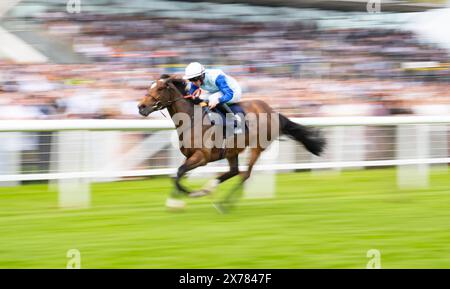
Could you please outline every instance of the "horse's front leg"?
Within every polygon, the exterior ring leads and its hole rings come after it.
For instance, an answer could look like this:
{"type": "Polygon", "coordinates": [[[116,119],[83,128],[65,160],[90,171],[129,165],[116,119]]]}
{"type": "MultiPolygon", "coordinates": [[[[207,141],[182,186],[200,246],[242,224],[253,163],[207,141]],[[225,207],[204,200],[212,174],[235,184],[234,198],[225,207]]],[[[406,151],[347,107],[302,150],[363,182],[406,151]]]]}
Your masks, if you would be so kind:
{"type": "Polygon", "coordinates": [[[229,171],[224,173],[218,177],[209,181],[203,188],[198,191],[193,192],[189,194],[189,197],[200,197],[208,195],[212,193],[219,184],[239,174],[238,157],[237,153],[236,155],[227,158],[229,165],[230,169],[229,171]]]}
{"type": "Polygon", "coordinates": [[[183,206],[180,200],[177,200],[181,194],[179,193],[188,194],[191,192],[184,187],[180,182],[182,177],[189,171],[203,165],[207,163],[206,157],[201,150],[197,150],[190,157],[186,159],[184,163],[178,168],[176,176],[173,178],[175,187],[175,190],[171,193],[171,197],[167,200],[166,205],[169,207],[179,207],[183,206]]]}
{"type": "Polygon", "coordinates": [[[188,170],[188,169],[184,163],[183,165],[179,167],[176,174],[173,178],[175,188],[174,193],[179,194],[179,193],[188,194],[191,192],[182,185],[181,184],[181,178],[185,175],[188,170]]]}

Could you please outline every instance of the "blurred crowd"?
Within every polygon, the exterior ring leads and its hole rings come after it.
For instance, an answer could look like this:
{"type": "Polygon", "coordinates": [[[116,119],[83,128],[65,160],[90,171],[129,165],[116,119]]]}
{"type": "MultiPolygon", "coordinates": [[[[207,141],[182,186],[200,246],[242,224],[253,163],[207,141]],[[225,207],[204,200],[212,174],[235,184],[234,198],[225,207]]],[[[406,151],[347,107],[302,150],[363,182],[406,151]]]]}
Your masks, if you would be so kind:
{"type": "MultiPolygon", "coordinates": [[[[412,32],[383,29],[321,29],[313,23],[293,22],[248,23],[229,20],[200,20],[169,18],[158,18],[141,15],[101,15],[85,13],[73,14],[46,13],[39,16],[39,21],[47,36],[66,43],[84,59],[83,63],[71,64],[17,64],[0,59],[0,119],[28,118],[140,118],[136,110],[137,101],[143,96],[151,81],[163,73],[182,73],[184,65],[192,61],[202,62],[206,66],[220,68],[239,80],[244,90],[243,99],[263,99],[278,110],[292,116],[384,115],[407,114],[450,114],[450,99],[448,89],[450,78],[450,60],[448,52],[433,45],[422,43],[412,32]]],[[[151,117],[162,117],[154,113],[151,117]]]]}

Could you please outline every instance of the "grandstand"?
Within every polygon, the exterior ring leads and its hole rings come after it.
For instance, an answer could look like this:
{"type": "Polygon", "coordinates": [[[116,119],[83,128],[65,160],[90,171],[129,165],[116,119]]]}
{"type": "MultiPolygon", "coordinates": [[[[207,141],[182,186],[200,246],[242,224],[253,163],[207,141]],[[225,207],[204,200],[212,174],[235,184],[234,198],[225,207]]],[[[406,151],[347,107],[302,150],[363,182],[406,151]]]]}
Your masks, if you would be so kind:
{"type": "Polygon", "coordinates": [[[19,99],[23,103],[31,102],[45,108],[46,114],[39,116],[56,118],[77,115],[81,117],[138,117],[132,103],[138,99],[150,80],[163,72],[180,73],[184,64],[195,58],[210,66],[220,67],[237,76],[244,85],[247,98],[265,98],[281,111],[294,116],[308,116],[321,115],[321,108],[353,100],[375,108],[380,104],[388,111],[422,111],[413,107],[440,103],[445,106],[448,98],[444,94],[449,76],[448,50],[436,43],[425,43],[414,31],[406,29],[408,23],[407,19],[392,21],[402,15],[394,17],[390,14],[371,23],[373,28],[367,28],[367,21],[337,22],[331,28],[328,21],[341,18],[342,12],[298,9],[273,11],[263,7],[253,10],[258,19],[251,17],[250,10],[242,5],[232,8],[215,9],[219,4],[186,3],[177,8],[169,2],[155,3],[161,8],[156,11],[149,9],[147,13],[136,12],[125,15],[118,13],[119,4],[108,6],[109,11],[102,11],[99,6],[87,6],[84,13],[72,14],[61,12],[62,7],[55,2],[29,5],[25,0],[3,17],[2,25],[9,31],[3,43],[12,43],[1,47],[3,55],[14,54],[13,63],[5,59],[0,70],[4,103],[10,99],[19,99]],[[91,113],[70,105],[80,103],[75,92],[80,90],[95,91],[97,100],[107,93],[108,97],[100,106],[92,104],[91,113]],[[200,8],[212,19],[204,18],[195,20],[182,18],[175,12],[200,8]],[[268,88],[260,84],[273,77],[280,78],[279,84],[268,88]],[[47,62],[42,65],[19,66],[18,62],[47,62]],[[34,89],[36,81],[49,88],[44,94],[41,87],[34,89]],[[276,22],[281,13],[289,22],[276,22]],[[210,11],[218,11],[225,17],[220,19],[210,11]],[[239,17],[238,12],[246,14],[245,18],[239,17]],[[393,30],[392,25],[401,28],[393,30]],[[237,54],[235,47],[241,48],[237,54]],[[350,94],[347,87],[352,87],[350,94]]]}

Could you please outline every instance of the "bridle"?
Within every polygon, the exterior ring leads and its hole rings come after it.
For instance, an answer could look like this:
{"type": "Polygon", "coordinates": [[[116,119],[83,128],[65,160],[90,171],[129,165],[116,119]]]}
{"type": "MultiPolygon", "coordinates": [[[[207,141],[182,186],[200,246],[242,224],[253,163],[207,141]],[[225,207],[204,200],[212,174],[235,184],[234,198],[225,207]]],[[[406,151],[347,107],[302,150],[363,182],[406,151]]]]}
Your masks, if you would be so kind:
{"type": "Polygon", "coordinates": [[[153,106],[152,107],[153,110],[156,111],[161,110],[168,107],[174,103],[182,99],[184,99],[184,97],[174,85],[175,84],[168,82],[170,83],[167,83],[169,87],[177,92],[178,96],[174,99],[168,101],[164,103],[161,102],[161,100],[157,100],[153,106]]]}

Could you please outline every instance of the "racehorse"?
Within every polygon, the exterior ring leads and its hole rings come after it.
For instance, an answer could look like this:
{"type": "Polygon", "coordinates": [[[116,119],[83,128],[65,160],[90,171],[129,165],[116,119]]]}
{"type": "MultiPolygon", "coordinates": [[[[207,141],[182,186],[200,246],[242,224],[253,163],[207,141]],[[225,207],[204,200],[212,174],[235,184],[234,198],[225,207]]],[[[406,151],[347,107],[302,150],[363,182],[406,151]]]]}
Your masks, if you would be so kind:
{"type": "MultiPolygon", "coordinates": [[[[243,101],[239,103],[246,115],[251,114],[256,116],[257,123],[255,129],[246,129],[242,135],[245,139],[244,145],[238,145],[236,140],[226,147],[208,147],[204,145],[197,147],[182,145],[187,138],[205,137],[212,126],[211,122],[201,122],[200,135],[193,132],[195,124],[186,125],[174,120],[176,115],[181,113],[187,115],[192,122],[195,109],[199,107],[194,100],[187,98],[187,83],[182,78],[163,74],[158,81],[153,82],[145,95],[138,105],[139,113],[143,116],[147,116],[151,113],[166,108],[174,122],[178,133],[180,144],[180,151],[186,158],[184,162],[178,169],[173,179],[175,187],[166,203],[167,207],[183,207],[184,203],[179,197],[185,195],[192,197],[198,197],[207,195],[213,192],[217,185],[235,176],[240,175],[240,183],[229,192],[223,200],[215,205],[220,211],[225,212],[230,208],[236,198],[236,193],[250,176],[254,165],[267,146],[263,146],[260,139],[261,128],[265,127],[267,138],[269,143],[278,138],[281,134],[285,134],[303,144],[306,149],[313,154],[319,156],[323,151],[326,143],[319,130],[307,127],[293,122],[283,115],[274,111],[266,102],[259,100],[243,101]],[[229,171],[222,174],[209,182],[199,191],[191,192],[180,183],[181,178],[189,171],[220,159],[227,159],[229,166],[229,171]],[[251,144],[247,171],[239,172],[238,156],[251,144]],[[186,130],[190,132],[186,135],[186,130]]],[[[207,136],[210,138],[215,136],[207,136]]]]}

